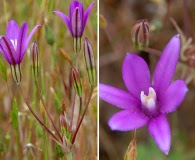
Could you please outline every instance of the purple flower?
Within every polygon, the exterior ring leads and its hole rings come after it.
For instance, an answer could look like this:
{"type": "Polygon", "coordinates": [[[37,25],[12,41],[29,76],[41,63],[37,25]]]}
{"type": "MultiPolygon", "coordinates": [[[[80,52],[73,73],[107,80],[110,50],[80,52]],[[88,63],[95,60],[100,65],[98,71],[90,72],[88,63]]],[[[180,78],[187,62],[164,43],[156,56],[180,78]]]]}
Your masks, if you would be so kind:
{"type": "Polygon", "coordinates": [[[68,16],[63,13],[59,11],[53,11],[53,13],[55,13],[59,15],[63,20],[66,24],[74,39],[74,49],[75,53],[76,53],[80,52],[81,44],[81,38],[83,34],[86,23],[89,16],[89,14],[94,4],[94,2],[92,2],[84,13],[84,7],[82,3],[77,1],[78,0],[74,0],[74,1],[70,3],[69,10],[69,16],[68,16]]]}
{"type": "Polygon", "coordinates": [[[28,23],[26,22],[24,22],[20,29],[18,25],[14,20],[11,20],[8,24],[6,31],[6,35],[1,37],[0,42],[0,51],[3,55],[9,64],[11,65],[12,73],[14,80],[18,83],[21,81],[20,64],[21,63],[25,53],[28,45],[33,35],[37,29],[40,25],[36,25],[27,37],[28,27],[28,23]]]}
{"type": "Polygon", "coordinates": [[[94,2],[92,2],[84,13],[84,7],[82,3],[77,1],[78,0],[74,0],[74,1],[70,3],[69,10],[69,16],[67,16],[63,13],[59,11],[53,11],[53,13],[55,13],[59,15],[63,20],[66,24],[73,37],[78,38],[78,37],[82,37],[84,29],[85,28],[88,17],[93,5],[94,5],[94,2]]]}
{"type": "Polygon", "coordinates": [[[108,123],[112,130],[119,130],[124,131],[133,130],[146,125],[150,134],[160,149],[167,155],[168,155],[170,149],[171,139],[170,127],[167,119],[165,114],[175,111],[183,100],[188,90],[186,85],[183,80],[177,80],[171,83],[176,67],[178,61],[180,50],[180,40],[179,35],[175,35],[170,41],[164,50],[156,67],[154,73],[152,81],[150,79],[150,74],[148,66],[144,60],[138,56],[134,54],[127,53],[123,64],[123,68],[122,73],[124,82],[128,90],[128,92],[114,87],[103,84],[100,84],[99,89],[101,99],[122,109],[122,111],[118,112],[110,119],[108,123]]]}

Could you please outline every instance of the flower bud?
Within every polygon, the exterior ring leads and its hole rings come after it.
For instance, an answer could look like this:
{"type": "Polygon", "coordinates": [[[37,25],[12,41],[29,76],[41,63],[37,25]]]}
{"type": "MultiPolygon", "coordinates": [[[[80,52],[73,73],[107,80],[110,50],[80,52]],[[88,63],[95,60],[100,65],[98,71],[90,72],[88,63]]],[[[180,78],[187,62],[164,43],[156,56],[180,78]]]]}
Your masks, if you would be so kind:
{"type": "Polygon", "coordinates": [[[15,64],[17,65],[11,65],[11,70],[12,76],[16,83],[19,84],[20,84],[22,76],[21,77],[21,73],[20,64],[15,64]]]}
{"type": "Polygon", "coordinates": [[[76,69],[72,67],[71,70],[71,79],[73,83],[74,88],[76,92],[79,97],[82,97],[82,87],[79,75],[76,70],[76,69]]]}
{"type": "Polygon", "coordinates": [[[133,43],[136,49],[141,50],[145,49],[149,44],[149,23],[147,19],[144,19],[140,20],[136,21],[136,22],[133,26],[131,30],[131,34],[133,43]]]}
{"type": "Polygon", "coordinates": [[[67,127],[67,123],[65,117],[65,113],[61,113],[59,117],[59,121],[61,130],[63,133],[67,127]]]}
{"type": "Polygon", "coordinates": [[[74,47],[74,51],[75,53],[79,53],[81,49],[81,38],[79,37],[74,37],[73,39],[74,47]]]}
{"type": "Polygon", "coordinates": [[[37,43],[34,41],[31,48],[30,52],[31,58],[31,62],[33,75],[35,80],[37,80],[38,76],[38,65],[39,67],[38,62],[38,55],[39,53],[37,43]]]}
{"type": "Polygon", "coordinates": [[[95,83],[96,78],[95,71],[95,64],[93,50],[91,45],[87,38],[85,38],[84,47],[84,55],[86,67],[88,75],[89,81],[93,86],[95,83]]]}

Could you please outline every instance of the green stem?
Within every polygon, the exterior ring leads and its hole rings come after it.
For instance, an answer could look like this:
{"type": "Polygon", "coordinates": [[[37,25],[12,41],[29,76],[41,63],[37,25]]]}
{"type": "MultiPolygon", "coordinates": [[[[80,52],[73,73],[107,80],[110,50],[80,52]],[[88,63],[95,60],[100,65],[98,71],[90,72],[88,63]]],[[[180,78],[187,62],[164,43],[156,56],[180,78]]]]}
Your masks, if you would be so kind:
{"type": "Polygon", "coordinates": [[[69,152],[65,154],[67,155],[66,156],[67,160],[73,160],[73,152],[69,152]]]}

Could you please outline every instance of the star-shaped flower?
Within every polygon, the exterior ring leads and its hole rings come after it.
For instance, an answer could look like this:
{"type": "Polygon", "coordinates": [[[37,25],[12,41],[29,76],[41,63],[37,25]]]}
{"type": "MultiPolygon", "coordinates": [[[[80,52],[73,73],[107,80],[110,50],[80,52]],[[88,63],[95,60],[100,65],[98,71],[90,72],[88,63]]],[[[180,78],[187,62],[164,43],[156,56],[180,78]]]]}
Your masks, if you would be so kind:
{"type": "Polygon", "coordinates": [[[110,119],[108,123],[112,130],[117,130],[124,131],[133,130],[141,127],[147,125],[150,134],[160,149],[167,155],[168,155],[170,148],[171,142],[171,138],[170,127],[166,115],[167,114],[176,110],[179,106],[183,100],[188,90],[186,84],[183,80],[177,80],[171,83],[176,67],[178,61],[180,50],[180,40],[179,35],[175,35],[170,41],[164,50],[158,62],[154,72],[152,80],[150,78],[150,74],[148,66],[144,60],[140,57],[134,54],[127,53],[123,65],[122,73],[124,82],[128,90],[126,91],[110,86],[104,84],[100,84],[99,88],[100,98],[105,101],[118,107],[122,109],[122,111],[118,112],[110,119]]]}
{"type": "Polygon", "coordinates": [[[14,20],[10,20],[12,21],[9,21],[6,31],[6,35],[1,37],[0,42],[0,51],[10,65],[11,65],[12,75],[14,79],[17,83],[20,83],[21,79],[20,67],[20,63],[21,63],[26,52],[26,50],[31,39],[33,35],[37,29],[40,25],[36,25],[27,37],[28,29],[28,23],[26,22],[24,22],[20,29],[18,25],[14,20]]]}

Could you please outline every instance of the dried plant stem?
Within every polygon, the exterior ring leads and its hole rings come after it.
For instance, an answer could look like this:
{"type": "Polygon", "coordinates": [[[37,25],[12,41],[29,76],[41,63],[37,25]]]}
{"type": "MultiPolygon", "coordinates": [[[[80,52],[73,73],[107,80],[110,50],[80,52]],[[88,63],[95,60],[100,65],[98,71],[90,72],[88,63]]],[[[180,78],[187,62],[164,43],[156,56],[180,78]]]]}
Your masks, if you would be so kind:
{"type": "MultiPolygon", "coordinates": [[[[44,153],[44,160],[48,160],[48,156],[49,158],[48,153],[49,153],[48,150],[49,147],[47,146],[49,146],[48,141],[49,143],[48,138],[48,134],[47,136],[46,132],[44,132],[44,137],[42,143],[43,143],[44,153]]],[[[44,124],[46,124],[46,120],[43,116],[44,120],[44,124]]]]}
{"type": "Polygon", "coordinates": [[[188,39],[189,36],[190,24],[188,10],[188,0],[183,0],[184,14],[184,20],[185,34],[188,39]]]}
{"type": "Polygon", "coordinates": [[[8,24],[8,20],[7,11],[6,0],[3,0],[3,3],[5,15],[6,19],[5,17],[6,21],[6,26],[8,24]]]}
{"type": "Polygon", "coordinates": [[[91,85],[91,90],[89,96],[89,98],[85,106],[85,109],[83,114],[77,126],[74,134],[72,140],[72,144],[74,144],[76,136],[78,132],[82,122],[87,110],[92,96],[94,87],[92,86],[91,85]]]}
{"type": "Polygon", "coordinates": [[[52,137],[55,141],[59,143],[58,139],[56,137],[45,125],[38,117],[32,109],[32,108],[28,101],[27,97],[23,96],[26,94],[24,94],[22,89],[20,85],[19,83],[18,88],[24,100],[30,111],[33,115],[34,117],[39,123],[52,137]]]}
{"type": "Polygon", "coordinates": [[[55,130],[61,141],[62,143],[63,141],[62,137],[57,128],[50,115],[47,109],[46,105],[44,101],[39,87],[37,81],[35,81],[35,84],[38,92],[39,98],[40,98],[45,110],[46,110],[46,112],[55,130]]]}

